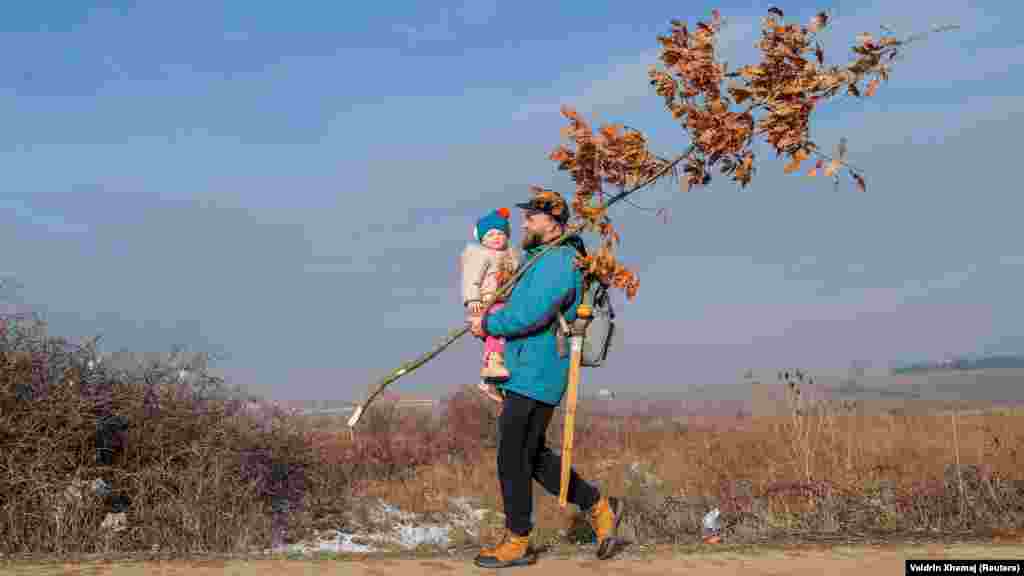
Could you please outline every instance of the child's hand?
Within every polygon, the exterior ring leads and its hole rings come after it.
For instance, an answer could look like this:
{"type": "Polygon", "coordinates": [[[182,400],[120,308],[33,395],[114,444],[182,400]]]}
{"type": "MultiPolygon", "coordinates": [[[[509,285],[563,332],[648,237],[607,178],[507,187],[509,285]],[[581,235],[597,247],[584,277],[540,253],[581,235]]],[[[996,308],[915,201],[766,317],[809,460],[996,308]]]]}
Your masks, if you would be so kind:
{"type": "Polygon", "coordinates": [[[484,310],[484,304],[479,301],[474,301],[468,304],[468,308],[471,314],[476,315],[480,315],[484,310]]]}
{"type": "Polygon", "coordinates": [[[471,333],[476,336],[481,338],[485,338],[486,336],[483,331],[482,326],[482,317],[478,315],[476,316],[472,316],[468,321],[471,333]]]}

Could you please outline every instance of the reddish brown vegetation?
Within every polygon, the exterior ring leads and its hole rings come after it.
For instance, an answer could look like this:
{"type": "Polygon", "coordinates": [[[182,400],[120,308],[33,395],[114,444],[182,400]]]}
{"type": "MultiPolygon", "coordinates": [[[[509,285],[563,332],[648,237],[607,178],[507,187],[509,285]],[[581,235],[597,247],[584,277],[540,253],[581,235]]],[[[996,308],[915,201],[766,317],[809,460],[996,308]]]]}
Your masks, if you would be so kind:
{"type": "MultiPolygon", "coordinates": [[[[841,143],[834,157],[826,155],[810,136],[811,114],[838,94],[873,97],[882,81],[888,80],[894,60],[915,37],[900,39],[890,34],[877,38],[861,33],[852,49],[856,59],[844,65],[826,65],[824,51],[817,36],[830,23],[826,12],[817,13],[806,25],[785,22],[782,10],[773,7],[762,21],[759,62],[730,71],[720,59],[716,46],[723,19],[715,9],[709,22],[698,21],[692,30],[680,21],[673,21],[670,34],[657,39],[661,46],[659,60],[663,68],[651,66],[650,81],[675,121],[679,121],[690,147],[672,160],[652,153],[642,132],[618,124],[601,126],[596,132],[571,106],[561,109],[569,124],[561,132],[572,144],[558,146],[549,156],[561,169],[569,172],[576,186],[571,205],[584,230],[598,233],[603,240],[598,252],[580,259],[579,266],[589,274],[626,291],[631,300],[640,286],[637,277],[616,261],[613,253],[620,236],[607,217],[605,187],[628,189],[666,177],[677,163],[683,163],[684,189],[710,184],[715,168],[745,188],[751,181],[757,166],[753,146],[757,137],[763,138],[779,155],[789,158],[785,173],[796,172],[807,159],[818,159],[808,173],[836,178],[845,169],[861,191],[866,190],[864,177],[845,162],[845,146],[841,143]]],[[[534,186],[535,195],[548,192],[534,186]]]]}

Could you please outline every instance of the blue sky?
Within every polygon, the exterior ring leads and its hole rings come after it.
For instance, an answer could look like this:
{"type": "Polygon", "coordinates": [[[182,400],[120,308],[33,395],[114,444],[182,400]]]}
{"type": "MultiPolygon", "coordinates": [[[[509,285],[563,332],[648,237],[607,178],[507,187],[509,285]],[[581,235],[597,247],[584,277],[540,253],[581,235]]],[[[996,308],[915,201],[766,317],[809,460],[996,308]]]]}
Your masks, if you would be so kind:
{"type": "MultiPolygon", "coordinates": [[[[717,6],[728,20],[722,46],[734,66],[750,60],[765,2],[679,3],[564,2],[366,3],[310,2],[291,10],[250,3],[178,2],[29,4],[8,11],[0,25],[0,47],[7,56],[0,80],[0,149],[5,175],[0,192],[0,272],[23,285],[13,301],[42,313],[56,333],[77,337],[103,333],[104,350],[160,351],[177,344],[227,354],[219,367],[230,380],[275,398],[360,399],[370,382],[428,348],[461,320],[455,261],[477,217],[526,197],[529,184],[553,185],[569,195],[572,183],[545,156],[559,141],[559,104],[570,103],[598,122],[618,121],[640,128],[665,155],[687,144],[645,79],[670,18],[693,21],[717,6]]],[[[765,152],[759,175],[746,191],[723,181],[686,195],[667,183],[635,195],[636,203],[671,210],[668,224],[623,204],[613,210],[624,239],[619,257],[639,273],[642,288],[635,302],[619,302],[624,340],[607,368],[585,373],[585,385],[637,391],[683,390],[688,385],[733,383],[747,367],[843,367],[856,358],[877,364],[985,350],[1024,352],[1024,308],[1019,304],[1024,258],[1018,226],[1023,206],[1017,174],[1024,56],[1018,3],[929,2],[785,3],[781,8],[804,21],[822,7],[838,15],[827,37],[826,58],[841,63],[855,34],[885,25],[907,33],[950,22],[963,29],[933,37],[912,50],[872,101],[842,100],[817,112],[814,136],[825,146],[848,136],[851,161],[868,173],[868,194],[781,172],[782,165],[765,152]]],[[[437,396],[475,379],[479,344],[466,338],[394,386],[401,393],[437,396]]]]}

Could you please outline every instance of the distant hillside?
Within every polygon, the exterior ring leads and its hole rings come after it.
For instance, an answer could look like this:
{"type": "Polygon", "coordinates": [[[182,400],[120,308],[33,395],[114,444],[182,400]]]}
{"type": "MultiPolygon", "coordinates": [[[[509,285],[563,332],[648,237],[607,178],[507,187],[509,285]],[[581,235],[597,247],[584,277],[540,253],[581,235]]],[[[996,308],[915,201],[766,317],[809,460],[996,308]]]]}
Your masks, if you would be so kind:
{"type": "MultiPolygon", "coordinates": [[[[1024,404],[1024,368],[981,368],[975,367],[998,362],[996,358],[987,358],[971,364],[969,369],[924,370],[900,373],[872,372],[861,375],[843,374],[838,371],[808,371],[816,382],[811,398],[841,401],[855,401],[872,410],[906,409],[923,410],[956,406],[976,406],[1024,404]]],[[[750,378],[748,387],[754,415],[786,414],[788,409],[784,388],[769,374],[757,374],[750,378]]]]}
{"type": "Polygon", "coordinates": [[[958,407],[962,408],[969,407],[979,408],[994,405],[1024,405],[1024,368],[973,368],[967,369],[928,370],[881,376],[849,378],[833,389],[836,399],[861,401],[876,408],[909,410],[914,411],[958,407]]]}
{"type": "Polygon", "coordinates": [[[956,370],[1004,369],[1017,368],[1024,368],[1024,356],[1016,355],[1001,355],[999,356],[989,356],[976,359],[959,359],[936,363],[917,363],[891,370],[894,375],[956,370]]]}

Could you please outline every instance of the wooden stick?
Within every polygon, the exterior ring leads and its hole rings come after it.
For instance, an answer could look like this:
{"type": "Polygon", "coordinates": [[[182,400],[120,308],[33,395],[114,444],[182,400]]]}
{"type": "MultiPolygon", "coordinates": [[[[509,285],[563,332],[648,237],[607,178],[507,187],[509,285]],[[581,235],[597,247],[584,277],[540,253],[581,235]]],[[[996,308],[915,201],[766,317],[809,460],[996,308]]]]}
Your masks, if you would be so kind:
{"type": "Polygon", "coordinates": [[[348,421],[348,427],[353,427],[358,423],[365,410],[382,391],[391,383],[407,373],[412,371],[436,356],[463,335],[469,331],[469,326],[463,326],[453,330],[431,350],[412,361],[405,364],[387,376],[382,378],[363,403],[358,406],[348,421]]]}
{"type": "Polygon", "coordinates": [[[568,385],[566,391],[566,406],[561,453],[561,479],[559,495],[559,506],[564,509],[568,503],[568,491],[571,474],[573,438],[577,400],[577,395],[582,349],[582,336],[573,335],[570,339],[571,345],[571,351],[568,385]]]}

